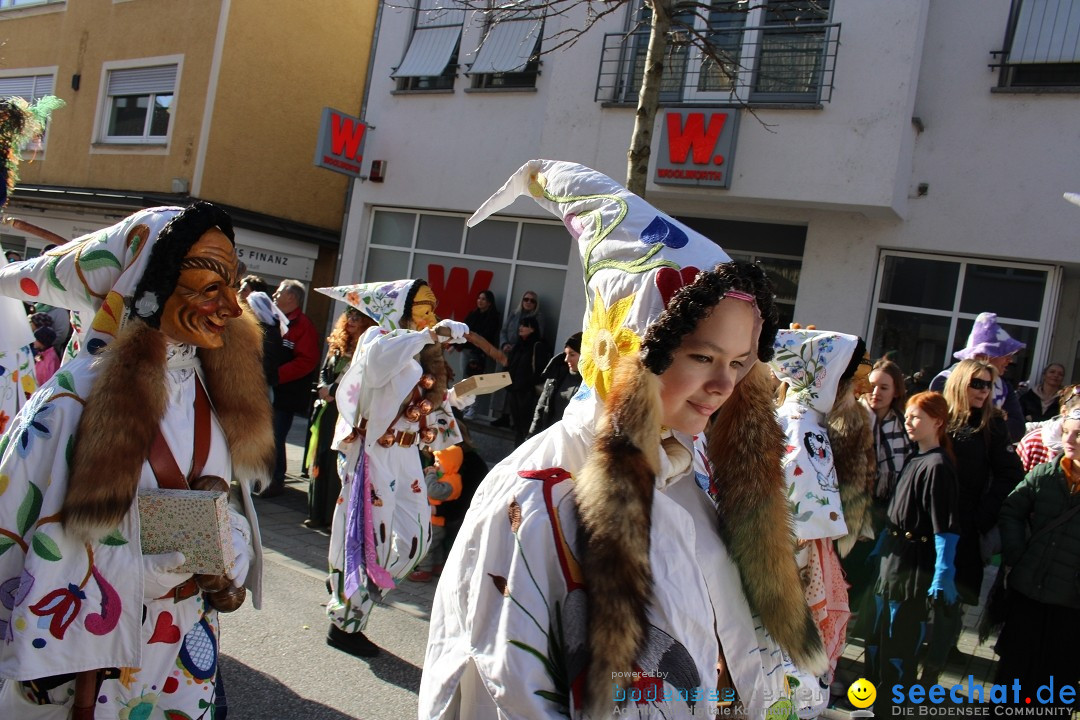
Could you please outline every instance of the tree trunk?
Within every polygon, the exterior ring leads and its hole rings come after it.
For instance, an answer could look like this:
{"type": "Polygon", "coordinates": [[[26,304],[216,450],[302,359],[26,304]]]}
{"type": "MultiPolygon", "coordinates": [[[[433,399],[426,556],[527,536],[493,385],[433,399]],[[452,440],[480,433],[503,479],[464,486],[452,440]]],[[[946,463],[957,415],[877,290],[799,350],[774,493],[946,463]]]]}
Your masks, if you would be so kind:
{"type": "Polygon", "coordinates": [[[663,76],[664,62],[668,46],[668,33],[670,29],[674,0],[647,0],[652,10],[651,30],[645,62],[645,67],[635,117],[635,124],[628,154],[627,179],[626,186],[632,192],[644,198],[645,193],[654,124],[659,102],[659,97],[663,76]]]}

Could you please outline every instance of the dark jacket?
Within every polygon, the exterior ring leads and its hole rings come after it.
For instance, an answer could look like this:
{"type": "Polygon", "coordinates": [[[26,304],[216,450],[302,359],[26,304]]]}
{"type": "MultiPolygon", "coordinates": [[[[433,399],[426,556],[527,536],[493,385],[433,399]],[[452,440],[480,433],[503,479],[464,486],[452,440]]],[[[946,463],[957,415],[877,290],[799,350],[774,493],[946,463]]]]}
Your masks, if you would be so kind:
{"type": "Polygon", "coordinates": [[[581,383],[581,376],[575,373],[571,373],[567,364],[565,354],[561,353],[551,358],[543,371],[544,385],[535,409],[532,424],[529,431],[529,436],[537,434],[561,419],[567,405],[578,389],[581,383]]]}
{"type": "Polygon", "coordinates": [[[511,391],[524,393],[527,391],[535,393],[534,397],[539,394],[533,389],[543,384],[543,359],[548,356],[548,349],[535,332],[523,340],[519,340],[513,347],[509,355],[507,369],[511,378],[511,391]]]}
{"type": "Polygon", "coordinates": [[[1050,420],[1057,416],[1060,412],[1059,403],[1056,398],[1047,409],[1044,413],[1042,399],[1033,389],[1029,389],[1019,396],[1019,401],[1025,418],[1030,422],[1040,422],[1050,420]]]}
{"type": "Polygon", "coordinates": [[[268,387],[275,387],[278,383],[278,368],[287,358],[279,327],[276,323],[263,324],[259,322],[264,332],[263,341],[263,367],[268,387]]]}
{"type": "Polygon", "coordinates": [[[1008,586],[1035,600],[1045,603],[1080,609],[1080,512],[1048,532],[1038,532],[1062,513],[1080,504],[1080,495],[1070,493],[1061,466],[1062,454],[1052,461],[1038,465],[1031,470],[1023,481],[1008,497],[1001,508],[999,524],[1002,539],[1004,564],[1013,566],[1007,580],[1008,586]],[[1030,529],[1031,539],[1027,537],[1030,529]]]}
{"type": "Polygon", "coordinates": [[[980,535],[989,531],[996,525],[1002,501],[1023,478],[1023,471],[1018,456],[1009,447],[1008,432],[1003,418],[998,415],[992,418],[987,429],[982,432],[973,431],[981,419],[981,410],[973,409],[969,425],[960,431],[950,434],[955,455],[959,489],[960,537],[956,554],[956,582],[963,602],[977,605],[982,582],[984,567],[980,545],[980,535]]]}
{"type": "MultiPolygon", "coordinates": [[[[501,325],[501,317],[497,310],[491,309],[484,311],[475,308],[466,315],[465,323],[471,332],[478,334],[494,346],[498,347],[501,325]]],[[[463,344],[464,349],[479,349],[470,343],[463,344]]]]}

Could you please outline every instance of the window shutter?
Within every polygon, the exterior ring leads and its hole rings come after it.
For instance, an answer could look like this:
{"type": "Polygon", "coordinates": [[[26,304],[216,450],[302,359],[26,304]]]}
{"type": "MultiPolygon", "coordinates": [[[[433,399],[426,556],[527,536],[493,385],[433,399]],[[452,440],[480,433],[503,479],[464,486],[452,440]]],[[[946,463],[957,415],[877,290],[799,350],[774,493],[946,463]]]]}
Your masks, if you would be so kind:
{"type": "Polygon", "coordinates": [[[36,76],[24,76],[0,78],[0,97],[7,97],[16,96],[21,97],[31,102],[53,92],[54,80],[53,75],[38,75],[36,76]]]}
{"type": "Polygon", "coordinates": [[[177,71],[177,65],[112,70],[109,74],[107,95],[112,96],[162,94],[174,94],[177,71]]]}
{"type": "Polygon", "coordinates": [[[439,76],[444,72],[458,44],[465,15],[465,10],[438,8],[439,0],[420,0],[415,29],[404,57],[398,68],[390,76],[396,78],[439,76]]]}
{"type": "Polygon", "coordinates": [[[1080,3],[1069,0],[1023,0],[1009,56],[1009,64],[1058,63],[1080,63],[1080,3]]]}
{"type": "Polygon", "coordinates": [[[538,19],[522,19],[518,20],[504,20],[493,25],[484,40],[470,69],[469,74],[479,74],[523,71],[537,48],[542,30],[542,21],[538,19]]]}

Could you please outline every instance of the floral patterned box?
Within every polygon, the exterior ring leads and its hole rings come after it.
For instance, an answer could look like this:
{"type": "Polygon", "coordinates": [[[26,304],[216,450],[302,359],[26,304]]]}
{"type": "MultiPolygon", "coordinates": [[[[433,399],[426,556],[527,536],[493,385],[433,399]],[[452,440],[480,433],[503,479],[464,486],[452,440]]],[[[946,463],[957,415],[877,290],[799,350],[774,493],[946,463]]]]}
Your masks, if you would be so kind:
{"type": "Polygon", "coordinates": [[[497,373],[479,374],[468,377],[454,385],[455,394],[460,398],[469,395],[480,395],[492,393],[511,384],[511,379],[508,372],[499,372],[497,373]]]}
{"type": "Polygon", "coordinates": [[[231,539],[231,531],[227,514],[228,494],[221,491],[207,491],[164,489],[140,489],[138,496],[141,528],[141,545],[144,555],[179,551],[185,554],[185,563],[177,568],[177,572],[220,575],[235,562],[235,553],[231,539]]]}

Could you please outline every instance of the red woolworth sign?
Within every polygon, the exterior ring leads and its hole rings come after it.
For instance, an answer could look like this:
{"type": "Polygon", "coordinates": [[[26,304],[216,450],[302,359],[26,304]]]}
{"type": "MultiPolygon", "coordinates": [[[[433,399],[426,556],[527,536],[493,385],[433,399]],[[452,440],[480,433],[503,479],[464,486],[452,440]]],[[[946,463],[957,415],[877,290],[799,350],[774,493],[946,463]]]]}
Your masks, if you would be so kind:
{"type": "Polygon", "coordinates": [[[468,269],[461,267],[452,267],[447,278],[445,266],[432,263],[428,266],[427,281],[439,302],[437,313],[439,317],[460,321],[464,321],[468,313],[476,307],[476,299],[480,292],[489,289],[494,273],[488,270],[477,270],[470,286],[468,269]]]}
{"type": "Polygon", "coordinates": [[[324,108],[315,153],[314,164],[353,177],[360,177],[363,157],[363,149],[366,132],[366,126],[360,119],[330,108],[324,108]]]}
{"type": "Polygon", "coordinates": [[[670,184],[729,188],[739,114],[734,109],[695,109],[676,109],[664,111],[661,123],[659,146],[655,151],[656,163],[654,182],[658,184],[670,184]]]}

